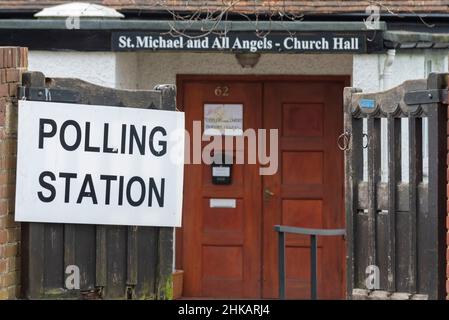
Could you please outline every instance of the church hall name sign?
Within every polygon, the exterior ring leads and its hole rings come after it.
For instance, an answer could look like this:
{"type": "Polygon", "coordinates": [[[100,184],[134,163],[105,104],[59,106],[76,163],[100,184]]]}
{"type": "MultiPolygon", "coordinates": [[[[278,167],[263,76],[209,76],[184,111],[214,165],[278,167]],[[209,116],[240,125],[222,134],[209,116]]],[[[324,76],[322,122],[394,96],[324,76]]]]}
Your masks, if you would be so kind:
{"type": "Polygon", "coordinates": [[[363,53],[367,51],[366,44],[366,36],[363,32],[355,33],[333,33],[329,32],[301,33],[270,33],[263,37],[253,33],[236,32],[225,35],[210,34],[202,36],[190,35],[171,35],[167,33],[141,32],[112,32],[111,45],[113,51],[142,51],[146,50],[161,51],[209,51],[232,52],[250,52],[254,53],[261,52],[300,53],[363,53]]]}
{"type": "Polygon", "coordinates": [[[46,102],[26,101],[20,100],[19,105],[16,199],[16,221],[67,223],[100,224],[155,226],[180,226],[182,205],[184,138],[184,113],[170,111],[46,102]]]}

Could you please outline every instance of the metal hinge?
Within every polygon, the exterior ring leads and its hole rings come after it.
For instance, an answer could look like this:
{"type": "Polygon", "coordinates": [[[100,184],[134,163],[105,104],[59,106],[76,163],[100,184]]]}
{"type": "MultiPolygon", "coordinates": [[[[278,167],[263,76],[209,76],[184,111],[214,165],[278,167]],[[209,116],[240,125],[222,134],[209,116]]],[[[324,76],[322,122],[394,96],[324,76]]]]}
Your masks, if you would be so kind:
{"type": "Polygon", "coordinates": [[[46,101],[57,102],[76,103],[80,101],[80,96],[79,92],[71,90],[55,88],[37,87],[30,87],[20,86],[18,89],[18,98],[33,101],[46,101]]]}
{"type": "Polygon", "coordinates": [[[427,90],[419,90],[406,92],[404,96],[404,102],[408,105],[415,105],[424,104],[439,103],[448,104],[448,89],[429,89],[427,90]]]}

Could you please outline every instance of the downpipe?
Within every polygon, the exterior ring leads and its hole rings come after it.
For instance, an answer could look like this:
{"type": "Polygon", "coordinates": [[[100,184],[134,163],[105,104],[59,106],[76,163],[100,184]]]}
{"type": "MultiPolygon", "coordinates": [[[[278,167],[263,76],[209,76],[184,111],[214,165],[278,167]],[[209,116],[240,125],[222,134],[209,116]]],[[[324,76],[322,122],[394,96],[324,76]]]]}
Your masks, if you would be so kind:
{"type": "Polygon", "coordinates": [[[391,88],[392,67],[393,63],[394,63],[395,57],[396,52],[395,49],[389,49],[386,54],[386,59],[385,57],[383,72],[381,76],[381,89],[383,90],[387,90],[391,88]]]}

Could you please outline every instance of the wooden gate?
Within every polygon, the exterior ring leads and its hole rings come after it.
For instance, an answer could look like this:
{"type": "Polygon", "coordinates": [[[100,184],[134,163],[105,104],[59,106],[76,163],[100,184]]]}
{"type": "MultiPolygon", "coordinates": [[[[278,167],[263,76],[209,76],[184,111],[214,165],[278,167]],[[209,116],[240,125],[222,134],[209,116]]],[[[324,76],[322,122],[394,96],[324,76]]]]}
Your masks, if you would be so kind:
{"type": "Polygon", "coordinates": [[[447,149],[446,134],[447,112],[447,74],[430,74],[427,80],[413,80],[387,91],[375,93],[362,93],[359,89],[345,88],[344,98],[345,110],[345,132],[340,138],[340,143],[345,150],[345,169],[347,244],[347,294],[349,298],[424,299],[443,299],[445,295],[445,249],[446,183],[446,157],[447,149]]]}
{"type": "MultiPolygon", "coordinates": [[[[173,228],[68,224],[22,223],[22,297],[31,299],[48,298],[166,299],[171,297],[171,282],[173,247],[173,228]],[[66,276],[65,271],[67,265],[77,265],[80,270],[80,290],[66,290],[64,285],[66,276]]],[[[19,98],[30,100],[113,106],[175,110],[175,90],[173,86],[157,86],[155,90],[145,91],[118,90],[94,85],[77,79],[59,78],[45,78],[43,74],[38,72],[23,73],[23,85],[19,91],[19,98]]]]}

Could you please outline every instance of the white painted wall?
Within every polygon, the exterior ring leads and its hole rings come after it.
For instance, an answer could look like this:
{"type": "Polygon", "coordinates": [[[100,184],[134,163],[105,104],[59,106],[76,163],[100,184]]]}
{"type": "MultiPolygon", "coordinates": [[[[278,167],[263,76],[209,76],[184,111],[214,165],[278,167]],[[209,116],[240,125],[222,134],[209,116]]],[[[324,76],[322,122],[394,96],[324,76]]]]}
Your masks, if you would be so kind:
{"type": "MultiPolygon", "coordinates": [[[[247,75],[251,74],[298,75],[352,75],[353,86],[360,87],[366,92],[380,91],[382,86],[381,77],[386,54],[358,54],[354,55],[340,54],[262,54],[259,62],[256,67],[247,69],[240,66],[233,54],[225,53],[154,52],[125,53],[103,52],[74,52],[38,51],[30,50],[29,55],[29,71],[43,71],[46,76],[61,77],[76,77],[97,84],[110,87],[130,89],[152,89],[156,84],[165,83],[176,83],[176,74],[224,74],[247,75]]],[[[392,77],[391,82],[393,86],[398,85],[405,80],[423,78],[431,71],[444,72],[448,70],[447,52],[430,50],[413,53],[405,53],[397,52],[392,68],[392,77]]]]}
{"type": "Polygon", "coordinates": [[[260,75],[264,74],[281,75],[351,75],[353,66],[352,59],[352,55],[342,54],[262,54],[259,63],[253,68],[242,68],[238,63],[234,54],[226,53],[200,53],[178,52],[140,52],[138,55],[138,66],[139,71],[138,82],[139,89],[151,89],[154,85],[162,83],[176,83],[176,74],[221,74],[244,75],[260,75]]]}
{"type": "MultiPolygon", "coordinates": [[[[429,72],[448,72],[448,52],[444,51],[432,51],[422,51],[411,53],[405,53],[397,51],[392,67],[391,87],[399,85],[406,80],[426,78],[429,72]]],[[[353,58],[353,86],[363,89],[364,92],[374,92],[382,90],[382,84],[381,77],[383,73],[386,54],[356,54],[353,58]]]]}
{"type": "Polygon", "coordinates": [[[29,54],[29,71],[42,71],[46,76],[79,78],[99,85],[124,89],[152,89],[155,85],[164,83],[175,84],[177,74],[228,74],[241,75],[256,74],[293,75],[351,75],[353,66],[352,55],[342,54],[338,55],[294,54],[263,54],[258,64],[252,69],[242,68],[238,63],[234,54],[224,53],[155,52],[126,52],[122,53],[106,52],[72,52],[50,51],[37,51],[31,50],[29,54]]]}
{"type": "Polygon", "coordinates": [[[138,88],[139,69],[138,60],[138,53],[127,53],[116,53],[116,70],[115,68],[116,75],[116,88],[125,89],[134,89],[138,88]]]}
{"type": "Polygon", "coordinates": [[[110,87],[117,87],[117,81],[116,71],[117,59],[116,54],[112,52],[73,52],[51,51],[41,51],[29,50],[29,65],[28,70],[33,71],[42,71],[46,76],[57,77],[69,77],[78,78],[100,85],[110,87]]]}

